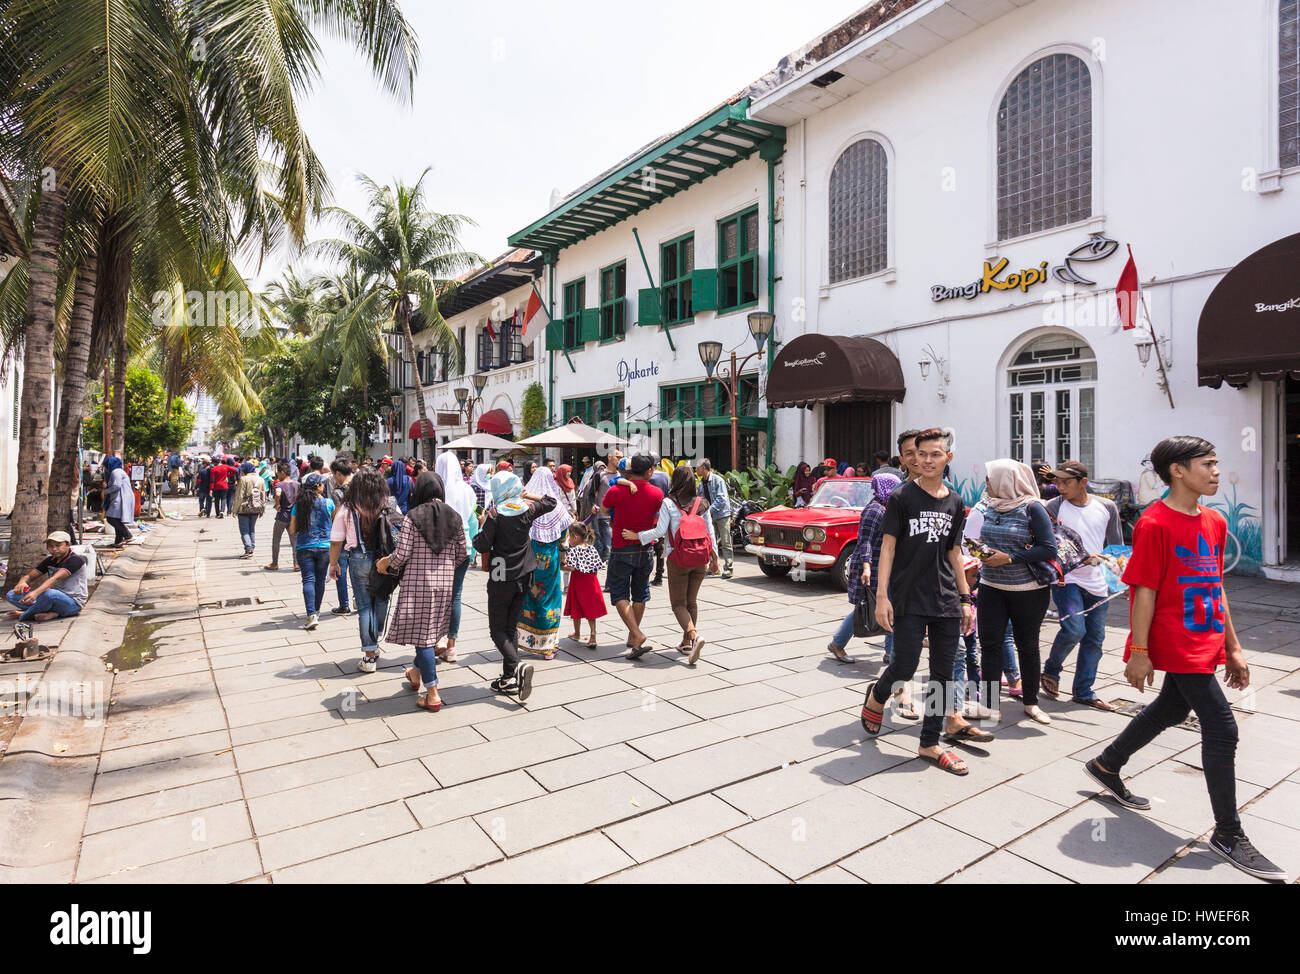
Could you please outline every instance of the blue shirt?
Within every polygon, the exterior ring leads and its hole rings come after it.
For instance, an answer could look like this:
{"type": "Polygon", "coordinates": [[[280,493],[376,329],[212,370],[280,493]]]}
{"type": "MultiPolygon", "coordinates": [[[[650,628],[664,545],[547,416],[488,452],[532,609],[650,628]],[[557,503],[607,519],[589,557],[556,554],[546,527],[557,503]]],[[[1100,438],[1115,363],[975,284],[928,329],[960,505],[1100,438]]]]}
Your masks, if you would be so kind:
{"type": "Polygon", "coordinates": [[[328,549],[330,545],[330,533],[335,506],[333,501],[326,498],[317,498],[313,504],[308,531],[298,534],[296,547],[300,550],[305,548],[310,549],[328,549]]]}
{"type": "Polygon", "coordinates": [[[709,476],[702,485],[705,498],[710,503],[709,517],[714,520],[730,516],[732,511],[726,486],[722,476],[715,472],[711,472],[709,476]]]}

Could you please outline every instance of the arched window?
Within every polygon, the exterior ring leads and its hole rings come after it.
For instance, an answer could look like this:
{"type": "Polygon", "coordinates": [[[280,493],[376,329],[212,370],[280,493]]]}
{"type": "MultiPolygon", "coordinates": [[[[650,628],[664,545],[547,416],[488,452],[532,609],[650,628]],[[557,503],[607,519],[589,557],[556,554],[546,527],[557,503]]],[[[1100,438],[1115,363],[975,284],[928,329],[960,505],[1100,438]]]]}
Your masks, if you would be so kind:
{"type": "Polygon", "coordinates": [[[1031,465],[1044,462],[1054,466],[1067,460],[1078,460],[1093,470],[1095,458],[1097,364],[1093,350],[1080,339],[1068,334],[1049,334],[1032,340],[1014,357],[1007,374],[1010,410],[1010,439],[1008,456],[1031,465]]]}
{"type": "Polygon", "coordinates": [[[1015,77],[1008,87],[999,106],[997,176],[998,239],[1004,240],[1085,220],[1092,215],[1092,98],[1090,69],[1080,57],[1059,52],[1037,60],[1015,77]]]}
{"type": "Polygon", "coordinates": [[[832,168],[829,190],[829,278],[832,283],[870,275],[887,268],[887,218],[888,164],[885,150],[878,140],[863,139],[846,148],[832,168]]]}
{"type": "Polygon", "coordinates": [[[1278,85],[1280,167],[1284,169],[1300,166],[1300,0],[1279,0],[1279,76],[1278,85]]]}

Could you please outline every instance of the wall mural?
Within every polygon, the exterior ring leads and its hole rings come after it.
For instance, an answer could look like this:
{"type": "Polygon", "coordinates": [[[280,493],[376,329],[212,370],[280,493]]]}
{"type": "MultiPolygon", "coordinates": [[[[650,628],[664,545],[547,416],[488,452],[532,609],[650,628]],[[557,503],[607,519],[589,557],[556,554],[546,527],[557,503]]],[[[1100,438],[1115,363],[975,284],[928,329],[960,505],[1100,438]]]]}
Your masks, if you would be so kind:
{"type": "MultiPolygon", "coordinates": [[[[1224,571],[1247,576],[1262,576],[1262,558],[1263,528],[1258,509],[1253,505],[1240,500],[1237,488],[1239,477],[1238,472],[1230,471],[1227,476],[1230,493],[1225,490],[1221,481],[1219,494],[1204,505],[1221,513],[1226,519],[1228,533],[1224,555],[1224,571]]],[[[1168,491],[1153,471],[1145,470],[1138,480],[1137,499],[1143,510],[1155,501],[1164,497],[1168,491]]]]}

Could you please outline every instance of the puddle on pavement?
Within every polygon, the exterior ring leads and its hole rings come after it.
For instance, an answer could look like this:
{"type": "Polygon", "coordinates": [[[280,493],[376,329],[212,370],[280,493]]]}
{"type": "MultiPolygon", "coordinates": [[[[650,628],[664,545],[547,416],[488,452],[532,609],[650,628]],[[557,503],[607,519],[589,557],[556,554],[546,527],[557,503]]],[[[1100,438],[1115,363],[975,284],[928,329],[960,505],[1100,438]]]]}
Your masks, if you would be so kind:
{"type": "Polygon", "coordinates": [[[150,622],[143,618],[135,617],[128,619],[121,646],[112,650],[100,658],[119,671],[135,670],[156,659],[157,643],[153,636],[165,622],[150,622]]]}

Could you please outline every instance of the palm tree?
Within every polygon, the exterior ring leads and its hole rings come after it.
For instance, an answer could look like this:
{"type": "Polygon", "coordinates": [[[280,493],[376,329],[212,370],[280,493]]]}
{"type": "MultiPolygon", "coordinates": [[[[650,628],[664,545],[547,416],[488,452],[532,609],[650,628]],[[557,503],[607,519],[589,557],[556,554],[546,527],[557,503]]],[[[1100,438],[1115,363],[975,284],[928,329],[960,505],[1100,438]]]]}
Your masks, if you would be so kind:
{"type": "MultiPolygon", "coordinates": [[[[387,330],[401,334],[410,363],[418,361],[409,321],[417,306],[424,314],[427,327],[433,330],[433,350],[454,355],[458,370],[464,369],[464,351],[438,308],[438,298],[455,290],[459,273],[487,263],[481,256],[464,250],[458,235],[474,222],[461,215],[436,213],[427,209],[424,182],[428,169],[410,186],[397,180],[392,187],[381,186],[364,174],[359,177],[368,194],[369,222],[340,208],[330,207],[325,212],[341,226],[344,237],[316,241],[307,252],[324,254],[351,267],[373,280],[373,298],[383,306],[383,318],[387,330]]],[[[433,428],[419,370],[413,367],[417,407],[422,424],[422,444],[427,464],[433,465],[433,428]]]]}

